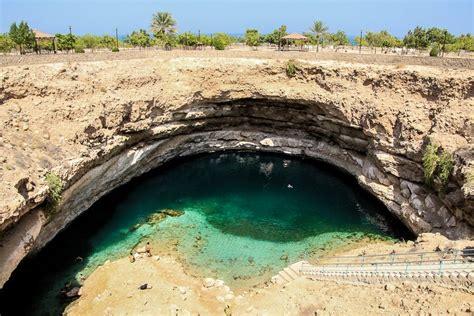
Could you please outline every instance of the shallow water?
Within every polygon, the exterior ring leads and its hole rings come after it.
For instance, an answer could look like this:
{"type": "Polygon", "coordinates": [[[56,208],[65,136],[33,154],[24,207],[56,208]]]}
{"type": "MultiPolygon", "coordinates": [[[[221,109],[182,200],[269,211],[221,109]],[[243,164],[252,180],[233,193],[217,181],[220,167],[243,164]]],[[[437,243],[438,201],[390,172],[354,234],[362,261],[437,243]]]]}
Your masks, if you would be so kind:
{"type": "Polygon", "coordinates": [[[353,178],[324,163],[268,154],[236,153],[224,153],[200,156],[166,165],[145,176],[135,180],[105,197],[79,218],[33,259],[23,262],[0,294],[0,314],[59,314],[64,305],[56,295],[66,281],[79,278],[81,273],[86,276],[107,260],[126,256],[132,247],[150,240],[155,254],[171,254],[180,259],[191,273],[201,277],[208,276],[222,279],[234,289],[248,287],[267,280],[285,266],[300,259],[317,256],[364,237],[391,239],[410,236],[400,223],[391,218],[384,206],[359,187],[353,178]],[[153,225],[147,218],[163,209],[183,210],[183,215],[166,219],[153,225]],[[12,297],[23,297],[23,305],[11,306],[12,297]],[[76,256],[84,258],[82,262],[75,263],[76,256]]]}

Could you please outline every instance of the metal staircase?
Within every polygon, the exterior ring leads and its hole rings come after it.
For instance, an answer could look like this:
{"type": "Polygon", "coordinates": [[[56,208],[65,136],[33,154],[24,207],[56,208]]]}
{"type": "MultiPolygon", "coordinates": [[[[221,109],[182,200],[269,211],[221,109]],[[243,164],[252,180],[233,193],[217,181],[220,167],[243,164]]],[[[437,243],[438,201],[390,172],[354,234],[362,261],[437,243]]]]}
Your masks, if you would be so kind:
{"type": "Polygon", "coordinates": [[[474,248],[460,250],[455,250],[428,252],[413,252],[354,256],[320,257],[314,264],[303,260],[295,263],[284,269],[272,278],[272,283],[285,284],[303,276],[307,276],[316,279],[328,279],[353,282],[360,282],[374,284],[408,280],[418,282],[430,282],[453,286],[461,286],[471,288],[474,283],[474,248]]]}

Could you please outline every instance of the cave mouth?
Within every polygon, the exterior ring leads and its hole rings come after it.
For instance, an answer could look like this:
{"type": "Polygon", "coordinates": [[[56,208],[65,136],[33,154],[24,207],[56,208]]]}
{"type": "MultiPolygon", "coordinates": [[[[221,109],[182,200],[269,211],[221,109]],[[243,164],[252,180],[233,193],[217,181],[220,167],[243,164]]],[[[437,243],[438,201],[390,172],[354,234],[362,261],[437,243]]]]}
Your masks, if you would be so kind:
{"type": "Polygon", "coordinates": [[[103,262],[126,256],[137,245],[150,241],[156,254],[170,254],[179,259],[192,274],[204,277],[210,276],[221,279],[234,288],[245,288],[267,280],[288,264],[302,259],[319,256],[356,242],[383,239],[389,241],[414,238],[412,234],[399,220],[394,218],[382,203],[359,186],[353,177],[326,163],[276,154],[241,152],[222,152],[177,159],[158,168],[136,179],[106,195],[78,218],[35,256],[22,262],[0,293],[0,314],[60,314],[65,304],[57,295],[65,282],[79,279],[80,274],[88,275],[103,262]],[[179,211],[180,216],[162,216],[163,210],[179,211]],[[12,305],[17,297],[23,298],[22,306],[12,305]],[[78,256],[83,258],[83,262],[75,262],[78,256]]]}

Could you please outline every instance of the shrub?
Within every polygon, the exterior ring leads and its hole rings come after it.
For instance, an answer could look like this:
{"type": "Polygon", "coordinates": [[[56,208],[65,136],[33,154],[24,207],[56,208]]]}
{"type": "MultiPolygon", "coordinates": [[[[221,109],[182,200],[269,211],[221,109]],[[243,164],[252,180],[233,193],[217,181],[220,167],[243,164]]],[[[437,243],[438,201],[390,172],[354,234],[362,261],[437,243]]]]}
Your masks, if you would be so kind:
{"type": "Polygon", "coordinates": [[[425,182],[428,186],[432,185],[435,174],[437,167],[439,158],[438,155],[439,146],[429,143],[426,148],[422,158],[424,173],[425,182]]]}
{"type": "Polygon", "coordinates": [[[428,144],[422,157],[424,173],[425,181],[428,186],[431,186],[435,177],[439,178],[441,185],[441,193],[445,193],[448,185],[449,179],[454,169],[454,163],[452,155],[448,152],[444,150],[440,150],[439,146],[435,144],[428,144]]]}
{"type": "Polygon", "coordinates": [[[63,184],[61,178],[56,174],[52,172],[49,172],[46,176],[46,181],[48,185],[48,203],[50,207],[54,209],[59,203],[60,202],[62,197],[61,192],[62,194],[63,184]]]}
{"type": "Polygon", "coordinates": [[[229,45],[232,43],[232,38],[228,35],[224,33],[216,33],[212,39],[212,46],[217,50],[223,50],[229,45]]]}
{"type": "Polygon", "coordinates": [[[439,53],[439,48],[437,46],[433,46],[430,51],[429,54],[432,57],[438,57],[439,53]]]}
{"type": "Polygon", "coordinates": [[[113,47],[112,50],[112,52],[119,52],[119,49],[117,47],[113,47]]]}
{"type": "Polygon", "coordinates": [[[291,78],[295,76],[298,69],[294,60],[289,60],[286,67],[286,72],[287,76],[291,78]]]}
{"type": "Polygon", "coordinates": [[[85,53],[85,50],[82,48],[78,48],[80,47],[76,48],[75,49],[75,53],[85,53]]]}
{"type": "Polygon", "coordinates": [[[451,154],[445,151],[444,150],[439,158],[438,166],[439,168],[439,176],[442,186],[442,190],[443,194],[446,191],[450,175],[451,175],[454,168],[454,163],[453,158],[451,154]]]}

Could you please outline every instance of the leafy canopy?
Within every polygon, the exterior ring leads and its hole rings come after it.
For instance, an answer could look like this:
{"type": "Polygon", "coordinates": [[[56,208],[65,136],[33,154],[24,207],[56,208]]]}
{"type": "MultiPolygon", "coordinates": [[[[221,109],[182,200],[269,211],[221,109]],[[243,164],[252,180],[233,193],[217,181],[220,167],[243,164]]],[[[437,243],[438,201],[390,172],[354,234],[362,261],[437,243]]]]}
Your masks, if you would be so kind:
{"type": "Polygon", "coordinates": [[[176,33],[176,22],[170,13],[166,12],[158,12],[153,14],[151,26],[151,29],[155,37],[163,39],[167,37],[176,33]]]}
{"type": "Polygon", "coordinates": [[[151,46],[151,39],[150,35],[146,32],[146,30],[141,29],[138,31],[133,31],[130,35],[129,34],[125,40],[125,42],[135,47],[147,47],[151,46]]]}
{"type": "Polygon", "coordinates": [[[245,44],[249,46],[254,47],[259,46],[261,42],[261,37],[257,29],[247,29],[245,35],[245,44]]]}
{"type": "Polygon", "coordinates": [[[17,27],[16,22],[11,24],[9,34],[10,39],[20,47],[20,53],[24,54],[24,48],[30,48],[34,47],[35,41],[35,36],[33,31],[28,25],[25,21],[21,21],[17,27]]]}

